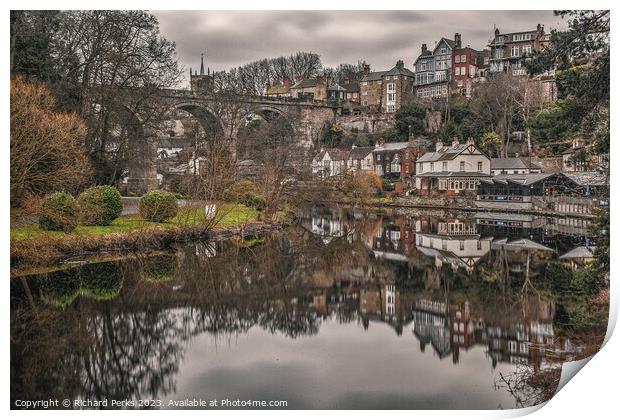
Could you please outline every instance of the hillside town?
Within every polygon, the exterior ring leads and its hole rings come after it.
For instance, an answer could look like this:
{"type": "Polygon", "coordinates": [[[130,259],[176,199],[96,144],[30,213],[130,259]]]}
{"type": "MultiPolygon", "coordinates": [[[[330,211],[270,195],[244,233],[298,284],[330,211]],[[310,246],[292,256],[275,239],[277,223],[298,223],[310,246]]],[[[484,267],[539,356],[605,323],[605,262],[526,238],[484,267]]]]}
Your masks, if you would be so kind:
{"type": "MultiPolygon", "coordinates": [[[[262,92],[263,97],[276,101],[306,101],[333,106],[337,111],[333,126],[342,132],[375,134],[375,141],[332,147],[315,143],[310,167],[314,179],[324,180],[361,172],[371,172],[382,178],[391,195],[443,196],[476,195],[479,207],[514,209],[532,209],[532,197],[538,197],[544,202],[540,208],[549,208],[544,197],[561,195],[584,198],[596,193],[607,195],[609,159],[608,153],[591,154],[584,139],[578,136],[560,141],[561,147],[553,151],[535,144],[528,132],[514,131],[509,133],[512,142],[505,151],[494,156],[480,147],[481,139],[441,138],[440,127],[446,123],[442,112],[458,97],[470,99],[476,96],[477,91],[494,79],[505,77],[525,83],[523,87],[537,93],[541,106],[558,100],[558,90],[553,70],[531,75],[525,65],[550,46],[550,35],[541,24],[519,32],[503,32],[497,27],[493,28],[487,45],[475,46],[466,43],[459,32],[435,41],[433,48],[422,42],[419,56],[407,61],[412,65],[410,70],[403,59],[398,59],[392,69],[376,71],[364,62],[357,75],[338,80],[325,72],[314,78],[300,77],[269,81],[262,92]],[[425,135],[413,134],[410,126],[407,141],[385,140],[381,134],[394,125],[398,110],[412,100],[424,108],[425,135]]],[[[195,174],[206,159],[195,154],[190,133],[184,133],[182,121],[192,115],[186,114],[171,122],[170,135],[162,137],[158,144],[159,180],[165,184],[170,175],[195,174]]],[[[193,92],[215,92],[217,75],[204,65],[205,56],[201,56],[200,70],[190,71],[190,87],[193,92]]],[[[252,159],[238,159],[239,169],[251,168],[257,163],[252,159]]],[[[591,210],[590,200],[586,200],[588,204],[579,208],[591,210]]],[[[556,203],[553,209],[564,208],[556,203]]]]}

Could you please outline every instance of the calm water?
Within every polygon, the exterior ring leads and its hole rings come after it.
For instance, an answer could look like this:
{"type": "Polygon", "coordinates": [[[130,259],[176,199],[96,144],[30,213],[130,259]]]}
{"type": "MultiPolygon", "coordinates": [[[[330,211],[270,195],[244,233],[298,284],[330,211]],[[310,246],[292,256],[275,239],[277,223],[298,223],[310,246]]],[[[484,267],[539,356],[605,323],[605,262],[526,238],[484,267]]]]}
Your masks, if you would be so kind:
{"type": "Polygon", "coordinates": [[[289,408],[351,408],[496,409],[529,404],[503,387],[500,374],[509,378],[517,372],[538,372],[559,366],[562,361],[582,357],[582,343],[558,327],[566,311],[539,288],[551,273],[579,269],[583,261],[558,258],[578,246],[591,245],[584,222],[576,220],[551,221],[530,216],[481,214],[458,215],[440,213],[381,214],[343,209],[309,209],[301,215],[301,225],[256,241],[195,243],[147,257],[76,266],[68,270],[11,280],[11,401],[49,399],[132,400],[161,399],[165,402],[190,398],[244,400],[286,400],[289,408]]]}

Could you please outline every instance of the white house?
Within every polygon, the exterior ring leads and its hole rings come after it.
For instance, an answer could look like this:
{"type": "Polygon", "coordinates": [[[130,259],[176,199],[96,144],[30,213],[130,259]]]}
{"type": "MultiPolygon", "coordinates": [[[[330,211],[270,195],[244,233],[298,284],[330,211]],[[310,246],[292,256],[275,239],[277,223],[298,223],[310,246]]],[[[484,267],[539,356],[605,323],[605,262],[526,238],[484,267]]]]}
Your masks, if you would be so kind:
{"type": "Polygon", "coordinates": [[[455,139],[451,146],[444,146],[442,142],[437,142],[435,152],[428,152],[417,159],[415,180],[416,188],[420,194],[429,194],[436,192],[452,195],[464,191],[476,191],[482,178],[487,178],[491,176],[491,160],[475,146],[474,141],[471,139],[462,144],[455,139]]]}
{"type": "Polygon", "coordinates": [[[324,149],[312,160],[312,172],[322,178],[325,178],[340,175],[346,170],[347,152],[337,149],[324,149]]]}
{"type": "Polygon", "coordinates": [[[512,157],[510,158],[491,158],[491,171],[492,175],[509,174],[519,174],[538,173],[542,173],[542,168],[536,162],[536,157],[512,157]]]}
{"type": "Polygon", "coordinates": [[[352,171],[371,171],[374,169],[373,164],[373,153],[374,147],[357,147],[354,145],[348,157],[347,164],[347,168],[352,171]]]}

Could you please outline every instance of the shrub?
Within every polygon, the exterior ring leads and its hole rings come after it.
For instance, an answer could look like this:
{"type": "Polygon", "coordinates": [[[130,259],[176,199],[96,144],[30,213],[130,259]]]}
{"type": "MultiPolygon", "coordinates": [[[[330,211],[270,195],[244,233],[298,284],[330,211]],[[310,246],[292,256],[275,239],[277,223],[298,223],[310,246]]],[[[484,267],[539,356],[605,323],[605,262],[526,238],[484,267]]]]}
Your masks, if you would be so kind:
{"type": "Polygon", "coordinates": [[[161,190],[156,190],[146,193],[140,200],[140,215],[146,220],[156,222],[163,222],[176,216],[178,212],[178,206],[176,197],[172,193],[161,190]]]}
{"type": "Polygon", "coordinates": [[[224,200],[231,202],[241,203],[244,199],[248,193],[256,193],[256,186],[250,181],[240,181],[233,184],[224,191],[222,196],[224,200]]]}
{"type": "Polygon", "coordinates": [[[46,196],[43,200],[39,216],[39,224],[42,229],[53,231],[57,231],[70,232],[75,229],[78,223],[79,208],[76,200],[69,194],[65,192],[56,192],[46,196]]]}
{"type": "Polygon", "coordinates": [[[266,204],[266,199],[261,195],[257,194],[253,192],[247,192],[243,197],[241,201],[245,206],[249,207],[254,208],[259,211],[265,210],[266,204]]]}
{"type": "Polygon", "coordinates": [[[109,225],[121,214],[123,206],[120,193],[116,188],[106,185],[89,188],[82,192],[78,198],[78,203],[80,207],[80,221],[86,225],[97,225],[104,226],[109,225]]]}

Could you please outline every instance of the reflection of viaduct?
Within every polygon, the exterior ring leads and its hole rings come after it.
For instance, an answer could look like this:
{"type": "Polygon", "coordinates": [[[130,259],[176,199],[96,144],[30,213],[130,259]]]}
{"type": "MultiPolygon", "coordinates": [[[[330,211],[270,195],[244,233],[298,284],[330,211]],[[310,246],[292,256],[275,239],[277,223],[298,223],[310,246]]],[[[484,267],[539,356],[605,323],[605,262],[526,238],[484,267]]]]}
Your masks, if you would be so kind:
{"type": "MultiPolygon", "coordinates": [[[[236,150],[237,134],[248,118],[258,116],[269,123],[281,118],[288,124],[293,138],[305,147],[309,147],[320,134],[327,121],[333,121],[337,113],[337,108],[318,101],[283,98],[256,97],[209,94],[184,90],[161,90],[149,100],[153,103],[148,106],[148,112],[163,116],[172,114],[176,110],[186,111],[197,119],[206,132],[227,141],[233,154],[236,150]]],[[[130,156],[128,187],[129,191],[140,194],[149,189],[157,188],[156,169],[156,151],[155,142],[157,128],[145,123],[149,118],[138,111],[132,113],[132,136],[130,156]]]]}

